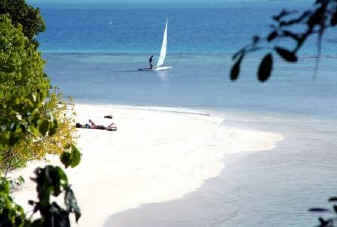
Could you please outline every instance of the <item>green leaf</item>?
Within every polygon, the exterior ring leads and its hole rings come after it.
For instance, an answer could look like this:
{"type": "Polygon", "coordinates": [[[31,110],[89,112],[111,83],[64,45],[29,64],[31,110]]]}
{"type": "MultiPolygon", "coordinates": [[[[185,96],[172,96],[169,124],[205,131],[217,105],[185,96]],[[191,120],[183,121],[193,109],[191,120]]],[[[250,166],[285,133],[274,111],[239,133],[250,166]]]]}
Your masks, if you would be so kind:
{"type": "MultiPolygon", "coordinates": [[[[51,168],[46,170],[50,172],[47,172],[47,175],[50,177],[51,181],[51,185],[53,188],[53,194],[54,196],[58,196],[62,191],[62,187],[67,184],[65,174],[62,169],[58,167],[50,166],[51,168]]],[[[47,167],[49,168],[49,166],[47,167]]]]}
{"type": "Polygon", "coordinates": [[[273,58],[271,53],[269,53],[263,58],[260,64],[258,71],[258,79],[260,82],[264,82],[268,80],[271,74],[273,63],[273,58]]]}
{"type": "Polygon", "coordinates": [[[60,158],[61,161],[65,166],[67,169],[70,165],[73,168],[77,166],[80,162],[81,158],[81,154],[79,150],[73,145],[71,145],[71,152],[63,152],[60,158]]]}
{"type": "Polygon", "coordinates": [[[71,154],[68,152],[63,152],[60,157],[60,160],[64,165],[67,169],[71,164],[71,154]]]}
{"type": "Polygon", "coordinates": [[[78,150],[76,146],[72,145],[72,150],[71,155],[72,153],[72,158],[71,167],[73,168],[77,166],[80,163],[81,159],[81,154],[79,150],[78,150]]]}
{"type": "Polygon", "coordinates": [[[45,136],[49,129],[49,121],[47,120],[40,120],[38,123],[38,128],[40,133],[44,136],[45,136]]]}
{"type": "Polygon", "coordinates": [[[7,179],[4,177],[0,177],[0,226],[23,226],[24,223],[28,223],[23,208],[16,204],[11,196],[10,187],[11,189],[11,181],[7,179]]]}
{"type": "Polygon", "coordinates": [[[61,192],[62,188],[66,187],[68,186],[68,182],[67,177],[63,171],[60,167],[48,165],[49,166],[47,166],[43,168],[37,168],[35,171],[36,177],[37,178],[33,179],[37,184],[38,197],[40,201],[40,206],[48,206],[50,202],[50,195],[53,194],[54,196],[58,196],[61,192]]]}
{"type": "Polygon", "coordinates": [[[56,119],[55,118],[51,124],[50,131],[49,129],[49,134],[50,136],[54,135],[57,131],[58,127],[58,123],[56,119]]]}
{"type": "Polygon", "coordinates": [[[4,145],[9,145],[10,137],[10,132],[8,131],[4,131],[6,132],[1,132],[0,135],[0,143],[4,145]]]}
{"type": "Polygon", "coordinates": [[[33,126],[35,125],[30,125],[28,129],[29,129],[29,130],[34,136],[38,137],[40,134],[39,130],[37,130],[39,129],[33,126]]]}
{"type": "Polygon", "coordinates": [[[10,134],[9,144],[10,146],[14,146],[20,139],[21,137],[20,133],[16,133],[14,132],[10,134]]]}
{"type": "Polygon", "coordinates": [[[244,54],[245,53],[241,53],[240,57],[239,58],[233,66],[232,66],[230,74],[230,79],[233,81],[237,80],[239,76],[240,72],[240,68],[242,60],[243,60],[244,54]]]}
{"type": "Polygon", "coordinates": [[[298,60],[296,55],[292,52],[281,47],[276,47],[274,48],[279,55],[285,60],[289,62],[297,62],[297,60],[298,60]]]}

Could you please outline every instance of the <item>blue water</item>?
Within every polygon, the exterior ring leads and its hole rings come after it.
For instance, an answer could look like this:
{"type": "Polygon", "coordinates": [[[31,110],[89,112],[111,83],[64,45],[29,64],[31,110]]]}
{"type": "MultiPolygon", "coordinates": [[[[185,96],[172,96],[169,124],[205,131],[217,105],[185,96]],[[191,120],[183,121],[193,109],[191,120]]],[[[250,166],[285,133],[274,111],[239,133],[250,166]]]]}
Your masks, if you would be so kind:
{"type": "Polygon", "coordinates": [[[263,84],[256,82],[256,71],[263,52],[248,56],[243,62],[241,76],[236,83],[228,81],[232,54],[247,43],[253,35],[268,33],[272,14],[278,12],[280,7],[310,7],[310,3],[283,3],[277,2],[247,3],[211,4],[190,6],[170,5],[166,7],[158,5],[104,5],[69,7],[42,5],[41,10],[47,25],[47,31],[39,36],[40,48],[46,61],[46,70],[54,84],[59,87],[65,96],[72,96],[76,102],[120,104],[124,105],[181,107],[202,110],[224,118],[223,125],[270,131],[284,134],[285,138],[274,150],[247,155],[234,162],[229,162],[219,177],[209,180],[198,190],[181,199],[165,203],[144,205],[140,208],[113,215],[106,225],[111,226],[271,226],[313,226],[317,220],[306,211],[309,207],[324,205],[327,198],[336,193],[337,183],[333,180],[337,169],[336,160],[337,82],[336,45],[328,40],[336,38],[337,32],[328,32],[324,38],[323,53],[317,78],[313,79],[316,49],[315,40],[310,40],[300,53],[298,64],[287,64],[277,57],[271,80],[263,84]],[[138,68],[147,66],[147,57],[153,53],[157,59],[161,44],[163,26],[167,16],[169,20],[167,64],[173,66],[173,70],[162,72],[138,72],[138,68]]]}
{"type": "MultiPolygon", "coordinates": [[[[136,6],[127,8],[110,5],[93,8],[89,6],[81,8],[59,8],[44,6],[42,10],[47,26],[47,31],[39,36],[41,43],[41,50],[46,52],[95,53],[158,53],[161,45],[163,27],[167,17],[169,20],[168,35],[169,45],[169,54],[178,53],[226,53],[231,54],[250,41],[253,34],[265,35],[270,31],[269,26],[272,22],[271,16],[279,11],[279,7],[295,8],[310,7],[311,3],[289,3],[285,5],[268,3],[259,4],[253,3],[229,3],[215,8],[175,8],[173,4],[167,8],[158,6],[154,8],[140,8],[136,6]]],[[[307,47],[305,54],[314,55],[315,43],[311,42],[307,47]]],[[[336,53],[329,47],[334,47],[335,43],[327,43],[324,48],[332,54],[336,53]]],[[[336,38],[336,32],[330,33],[324,39],[336,38]]]]}

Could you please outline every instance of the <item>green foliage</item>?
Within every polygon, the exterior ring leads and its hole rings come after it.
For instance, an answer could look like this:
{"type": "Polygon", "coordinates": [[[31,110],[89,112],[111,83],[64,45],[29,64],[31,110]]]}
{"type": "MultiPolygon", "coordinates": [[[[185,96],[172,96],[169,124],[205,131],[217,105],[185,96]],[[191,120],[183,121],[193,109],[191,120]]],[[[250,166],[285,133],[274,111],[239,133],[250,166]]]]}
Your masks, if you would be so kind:
{"type": "Polygon", "coordinates": [[[29,200],[29,204],[33,206],[33,213],[39,213],[39,218],[33,219],[32,215],[28,218],[21,207],[14,202],[10,195],[10,182],[4,178],[0,178],[0,226],[13,227],[21,226],[24,227],[43,227],[47,226],[62,227],[70,227],[70,215],[73,213],[77,222],[81,216],[81,212],[79,208],[74,194],[68,183],[67,175],[62,170],[62,169],[56,166],[47,166],[44,168],[37,168],[35,171],[36,178],[31,179],[36,182],[37,186],[38,201],[29,200]],[[55,202],[51,202],[51,198],[60,196],[62,193],[64,197],[64,208],[55,202]]]}
{"type": "MultiPolygon", "coordinates": [[[[60,154],[64,153],[62,161],[68,166],[74,167],[79,164],[81,155],[74,143],[74,113],[73,105],[67,105],[62,99],[61,95],[56,89],[52,90],[49,79],[43,71],[44,63],[37,49],[36,35],[45,29],[39,10],[27,5],[24,0],[0,0],[0,128],[0,174],[6,173],[10,170],[25,165],[27,161],[34,159],[41,159],[47,154],[60,154]]],[[[14,203],[10,195],[10,191],[14,181],[10,181],[5,178],[0,178],[0,226],[13,227],[42,227],[46,226],[69,227],[70,223],[69,217],[72,212],[75,216],[77,222],[80,217],[81,213],[73,192],[68,183],[67,177],[61,168],[47,165],[45,168],[38,168],[35,172],[36,176],[33,180],[37,183],[38,201],[28,201],[33,207],[33,213],[39,213],[39,218],[33,220],[33,215],[28,218],[21,207],[14,203]],[[64,194],[64,208],[50,199],[57,197],[64,194]]]]}
{"type": "Polygon", "coordinates": [[[45,30],[45,24],[38,8],[37,9],[25,3],[25,0],[0,0],[0,14],[8,14],[10,17],[14,26],[18,27],[21,25],[23,28],[23,32],[25,36],[37,46],[38,44],[34,37],[45,30]]]}
{"type": "MultiPolygon", "coordinates": [[[[259,81],[264,82],[268,80],[271,74],[272,68],[269,74],[267,69],[261,69],[262,65],[266,65],[267,67],[272,66],[270,61],[274,52],[287,62],[292,63],[297,62],[297,53],[310,36],[317,35],[318,46],[317,47],[319,57],[321,53],[321,43],[323,35],[328,28],[337,27],[337,0],[316,0],[312,9],[301,12],[283,9],[280,13],[272,17],[274,23],[270,25],[272,31],[264,37],[254,36],[251,43],[234,54],[233,59],[235,62],[231,69],[230,77],[232,81],[238,80],[242,58],[248,53],[257,51],[263,49],[262,44],[267,44],[269,48],[272,52],[263,58],[260,64],[260,67],[258,71],[258,77],[259,81]],[[287,47],[274,46],[273,43],[277,43],[281,40],[290,40],[295,44],[293,48],[287,47]],[[303,27],[302,31],[294,31],[296,26],[301,26],[303,27]]],[[[319,58],[316,58],[315,76],[318,69],[319,58]]]]}
{"type": "Polygon", "coordinates": [[[0,226],[22,226],[25,221],[25,214],[23,210],[19,205],[15,204],[13,200],[10,195],[10,182],[6,179],[2,177],[1,179],[0,177],[0,226]]]}
{"type": "Polygon", "coordinates": [[[0,126],[0,172],[6,172],[14,168],[23,166],[30,160],[43,158],[47,153],[54,154],[62,154],[68,144],[74,144],[74,111],[71,106],[68,110],[66,103],[62,101],[61,96],[56,89],[50,91],[50,83],[48,78],[43,71],[44,63],[39,53],[35,50],[35,46],[29,42],[22,32],[21,27],[17,28],[12,25],[8,16],[0,15],[0,31],[2,35],[0,37],[0,126]],[[67,110],[70,114],[64,114],[67,110]]]}
{"type": "Polygon", "coordinates": [[[39,118],[40,110],[44,103],[44,101],[48,96],[50,87],[49,80],[43,73],[43,68],[44,62],[39,54],[21,31],[21,27],[16,28],[11,24],[11,20],[6,15],[0,15],[0,30],[1,34],[0,39],[0,126],[0,169],[4,168],[2,164],[8,161],[12,155],[13,147],[17,143],[28,134],[32,134],[36,133],[36,128],[39,118]]]}
{"type": "Polygon", "coordinates": [[[46,153],[60,155],[64,152],[69,152],[71,148],[68,144],[74,144],[75,137],[74,134],[76,129],[74,117],[75,113],[72,105],[67,104],[61,99],[61,95],[57,93],[56,88],[50,95],[43,107],[39,109],[39,119],[36,126],[37,128],[33,127],[35,133],[28,134],[24,140],[16,144],[15,149],[15,153],[17,153],[17,157],[21,156],[27,160],[36,159],[40,159],[44,157],[46,153]],[[51,120],[42,122],[46,118],[51,120]]]}
{"type": "Polygon", "coordinates": [[[70,165],[73,168],[77,166],[80,162],[81,158],[81,154],[77,148],[73,145],[71,145],[71,152],[63,152],[60,158],[62,163],[64,164],[67,169],[70,165]]]}

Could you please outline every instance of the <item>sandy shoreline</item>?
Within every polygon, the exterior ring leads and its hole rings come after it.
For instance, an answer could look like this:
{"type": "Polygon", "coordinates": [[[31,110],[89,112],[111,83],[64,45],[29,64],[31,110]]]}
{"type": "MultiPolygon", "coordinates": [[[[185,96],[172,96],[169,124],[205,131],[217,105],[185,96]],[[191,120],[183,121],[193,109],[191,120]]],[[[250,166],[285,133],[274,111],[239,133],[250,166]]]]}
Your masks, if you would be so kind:
{"type": "MultiPolygon", "coordinates": [[[[140,206],[141,204],[167,201],[179,198],[199,188],[205,180],[217,176],[224,168],[224,159],[237,152],[252,152],[272,149],[282,139],[282,135],[266,132],[220,127],[222,119],[210,116],[206,113],[186,112],[179,114],[179,110],[166,108],[152,109],[106,105],[94,105],[76,104],[77,121],[84,124],[91,118],[95,123],[107,125],[112,121],[117,124],[118,130],[114,132],[100,130],[78,129],[79,136],[78,145],[83,155],[81,164],[74,169],[66,169],[68,176],[79,202],[83,215],[79,222],[79,226],[103,226],[105,220],[112,214],[140,206]],[[110,113],[115,117],[111,120],[102,118],[110,113]]],[[[15,192],[15,200],[27,208],[26,201],[32,198],[35,189],[33,184],[27,179],[31,175],[34,168],[42,163],[34,162],[26,168],[15,173],[23,175],[27,180],[22,191],[15,192]]],[[[52,157],[52,163],[58,163],[52,157]]]]}

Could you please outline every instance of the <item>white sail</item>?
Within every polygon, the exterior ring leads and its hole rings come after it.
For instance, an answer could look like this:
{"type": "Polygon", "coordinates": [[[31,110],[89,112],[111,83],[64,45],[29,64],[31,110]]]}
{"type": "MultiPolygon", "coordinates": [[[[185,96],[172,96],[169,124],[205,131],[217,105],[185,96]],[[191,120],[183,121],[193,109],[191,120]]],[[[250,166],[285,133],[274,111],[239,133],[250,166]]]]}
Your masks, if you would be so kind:
{"type": "Polygon", "coordinates": [[[137,69],[140,71],[162,71],[167,70],[172,68],[172,66],[164,66],[164,62],[166,57],[167,43],[167,32],[168,20],[166,20],[166,22],[163,35],[162,45],[159,58],[158,59],[157,65],[155,67],[143,68],[137,69]]]}
{"type": "Polygon", "coordinates": [[[157,67],[163,66],[164,62],[166,56],[167,42],[167,26],[168,22],[166,20],[166,23],[164,31],[162,45],[159,58],[157,63],[157,67]]]}

